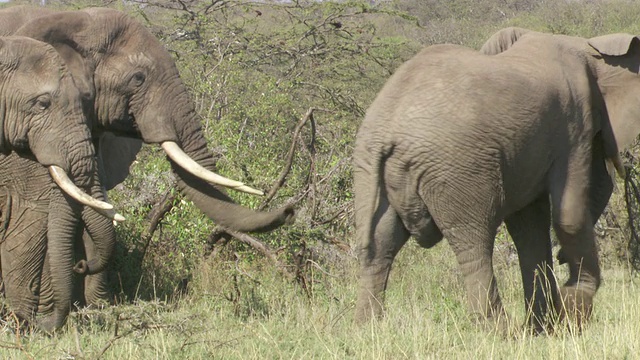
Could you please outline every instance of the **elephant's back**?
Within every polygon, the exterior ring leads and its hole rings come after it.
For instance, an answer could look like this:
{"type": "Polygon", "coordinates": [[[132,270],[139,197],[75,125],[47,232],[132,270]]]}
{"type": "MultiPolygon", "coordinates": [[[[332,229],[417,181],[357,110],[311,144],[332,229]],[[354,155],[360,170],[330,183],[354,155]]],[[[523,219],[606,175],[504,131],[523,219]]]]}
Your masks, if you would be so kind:
{"type": "Polygon", "coordinates": [[[5,36],[14,34],[23,24],[35,19],[55,12],[56,11],[43,7],[34,7],[21,5],[19,6],[14,6],[3,9],[0,9],[0,36],[5,36]]]}
{"type": "Polygon", "coordinates": [[[552,113],[560,108],[558,90],[547,85],[555,70],[532,64],[529,72],[523,70],[510,59],[487,56],[470,49],[451,45],[429,47],[399,68],[387,83],[367,112],[361,131],[368,140],[357,140],[370,146],[372,139],[382,146],[392,147],[396,156],[403,157],[413,176],[422,176],[426,183],[452,184],[462,178],[475,179],[467,185],[472,188],[482,181],[478,176],[482,175],[486,184],[495,184],[495,197],[504,200],[504,212],[530,200],[543,190],[546,173],[546,162],[551,162],[553,148],[551,132],[562,123],[552,113]],[[511,193],[511,180],[504,182],[505,177],[529,184],[519,193],[511,193]],[[541,166],[524,168],[524,164],[539,159],[544,162],[541,166]],[[536,156],[547,151],[548,156],[536,156]],[[548,122],[554,123],[551,127],[544,126],[548,122]]]}

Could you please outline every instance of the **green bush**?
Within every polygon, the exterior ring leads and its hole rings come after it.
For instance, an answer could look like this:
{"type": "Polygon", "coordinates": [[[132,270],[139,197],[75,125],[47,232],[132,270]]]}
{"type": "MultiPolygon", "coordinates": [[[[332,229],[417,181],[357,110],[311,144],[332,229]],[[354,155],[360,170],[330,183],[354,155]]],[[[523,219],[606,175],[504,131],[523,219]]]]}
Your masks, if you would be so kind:
{"type": "MultiPolygon", "coordinates": [[[[393,70],[427,44],[449,42],[479,48],[494,31],[506,26],[521,26],[548,32],[585,36],[617,31],[638,32],[634,15],[640,11],[640,5],[629,1],[545,2],[544,6],[535,1],[459,0],[448,2],[432,1],[366,2],[226,3],[185,2],[185,9],[173,3],[119,6],[149,26],[175,57],[183,79],[190,89],[220,173],[268,191],[286,167],[286,155],[295,140],[293,162],[283,185],[269,204],[263,204],[263,198],[231,192],[231,196],[242,205],[253,208],[276,207],[288,202],[295,202],[298,213],[297,224],[255,237],[274,250],[279,248],[278,257],[292,268],[302,253],[331,269],[338,269],[347,261],[354,261],[350,247],[353,236],[352,200],[350,159],[355,133],[367,107],[393,70]],[[318,109],[303,127],[298,138],[293,139],[293,130],[310,108],[318,109]]],[[[139,241],[148,225],[148,212],[172,186],[173,177],[160,149],[149,146],[141,153],[131,175],[112,195],[126,212],[129,220],[120,230],[123,256],[119,256],[114,290],[147,298],[170,295],[185,282],[211,248],[215,225],[177,193],[172,210],[164,218],[143,255],[139,241]]],[[[602,235],[616,241],[602,241],[605,258],[616,259],[626,239],[622,231],[602,235]]],[[[250,261],[261,255],[244,243],[232,241],[225,245],[237,256],[250,261]]],[[[513,248],[506,233],[501,233],[499,244],[513,248]]],[[[612,212],[623,214],[623,208],[618,205],[612,212]]]]}

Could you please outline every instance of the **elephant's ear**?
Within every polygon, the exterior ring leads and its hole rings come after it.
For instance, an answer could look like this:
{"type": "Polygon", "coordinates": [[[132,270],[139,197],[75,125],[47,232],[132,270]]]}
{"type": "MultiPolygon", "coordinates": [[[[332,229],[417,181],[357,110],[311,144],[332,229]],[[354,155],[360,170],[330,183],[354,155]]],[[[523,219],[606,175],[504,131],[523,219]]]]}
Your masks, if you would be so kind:
{"type": "Polygon", "coordinates": [[[490,37],[481,48],[480,52],[487,55],[494,55],[498,54],[507,50],[525,34],[533,31],[527,29],[515,27],[508,27],[497,32],[490,37]]]}
{"type": "Polygon", "coordinates": [[[621,33],[616,33],[592,38],[588,40],[589,45],[591,46],[601,54],[611,56],[619,56],[626,55],[629,51],[633,43],[638,40],[638,37],[633,35],[621,33]]]}
{"type": "Polygon", "coordinates": [[[8,45],[8,41],[0,38],[0,79],[4,78],[7,74],[5,72],[13,68],[17,65],[19,59],[18,55],[11,46],[8,45]]]}
{"type": "Polygon", "coordinates": [[[79,45],[79,38],[85,37],[87,32],[91,32],[92,21],[89,15],[79,12],[57,12],[28,21],[17,30],[15,34],[32,38],[48,43],[53,46],[64,60],[73,78],[74,82],[85,98],[92,98],[94,94],[93,81],[93,74],[94,66],[88,59],[90,52],[83,46],[79,45]]]}
{"type": "Polygon", "coordinates": [[[133,162],[142,145],[142,141],[138,139],[122,137],[117,136],[111,133],[103,133],[97,142],[96,147],[96,152],[98,156],[98,162],[100,178],[102,185],[108,190],[113,188],[124,180],[128,176],[130,166],[133,162]]]}
{"type": "MultiPolygon", "coordinates": [[[[4,39],[0,38],[0,86],[6,81],[7,73],[10,69],[14,68],[18,61],[17,55],[4,39]]],[[[7,155],[9,151],[8,147],[4,140],[5,139],[4,132],[4,126],[6,111],[6,100],[0,98],[0,153],[7,155]]]]}

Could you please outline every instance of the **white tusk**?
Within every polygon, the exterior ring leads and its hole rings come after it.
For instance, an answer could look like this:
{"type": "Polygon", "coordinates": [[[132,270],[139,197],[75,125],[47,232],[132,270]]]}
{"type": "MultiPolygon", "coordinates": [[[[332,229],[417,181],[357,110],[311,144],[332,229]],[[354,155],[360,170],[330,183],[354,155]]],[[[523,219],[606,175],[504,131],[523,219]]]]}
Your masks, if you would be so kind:
{"type": "Polygon", "coordinates": [[[73,198],[79,202],[95,209],[108,210],[113,210],[113,205],[96,199],[87,194],[75,185],[69,178],[64,170],[57,166],[53,165],[49,167],[49,172],[53,179],[60,188],[73,198]]]}
{"type": "Polygon", "coordinates": [[[244,183],[229,179],[215,173],[204,168],[186,154],[175,142],[169,141],[165,141],[160,145],[171,159],[184,169],[195,176],[211,183],[227,187],[236,190],[252,194],[261,195],[265,195],[262,191],[246,186],[244,183]]]}
{"type": "Polygon", "coordinates": [[[93,209],[103,216],[109,219],[113,220],[115,226],[117,222],[124,222],[125,220],[124,216],[118,213],[116,213],[114,209],[107,210],[99,209],[93,209]]]}
{"type": "Polygon", "coordinates": [[[239,187],[235,187],[232,189],[239,191],[251,194],[262,196],[264,195],[264,192],[260,190],[255,189],[245,185],[243,185],[239,187]]]}

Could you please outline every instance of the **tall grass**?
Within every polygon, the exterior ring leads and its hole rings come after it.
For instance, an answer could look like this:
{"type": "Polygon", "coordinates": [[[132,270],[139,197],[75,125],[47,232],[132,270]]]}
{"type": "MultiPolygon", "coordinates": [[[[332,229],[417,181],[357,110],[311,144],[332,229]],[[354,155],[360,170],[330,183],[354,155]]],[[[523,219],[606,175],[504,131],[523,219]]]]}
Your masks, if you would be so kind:
{"type": "MultiPolygon", "coordinates": [[[[563,359],[567,358],[600,359],[637,359],[640,349],[640,293],[637,280],[623,266],[607,267],[603,270],[604,282],[596,298],[593,317],[581,334],[561,330],[551,336],[532,336],[523,331],[512,337],[491,333],[477,326],[468,316],[465,297],[451,250],[444,243],[431,250],[423,250],[411,243],[401,252],[391,277],[387,298],[388,312],[384,318],[362,326],[353,323],[356,276],[355,260],[346,256],[342,266],[346,276],[332,277],[331,269],[325,269],[315,278],[317,290],[309,297],[270,266],[256,262],[245,264],[215,258],[202,264],[188,294],[170,304],[159,302],[142,302],[96,310],[83,310],[73,315],[63,332],[50,338],[40,334],[16,335],[7,323],[0,338],[0,355],[5,358],[37,358],[170,359],[174,358],[273,359],[287,358],[440,359],[483,358],[502,359],[563,359]]],[[[497,277],[507,312],[520,324],[524,318],[522,293],[517,262],[509,254],[511,250],[506,247],[495,254],[497,277]]]]}

